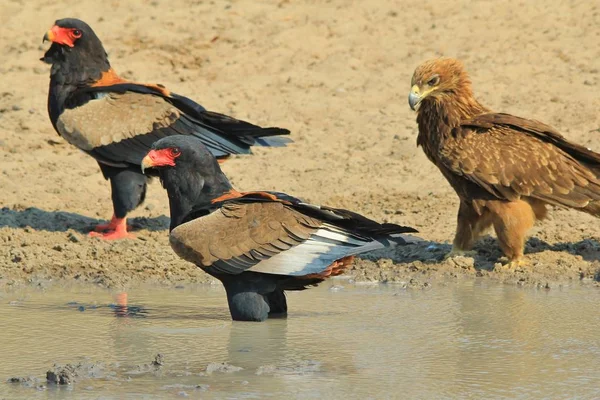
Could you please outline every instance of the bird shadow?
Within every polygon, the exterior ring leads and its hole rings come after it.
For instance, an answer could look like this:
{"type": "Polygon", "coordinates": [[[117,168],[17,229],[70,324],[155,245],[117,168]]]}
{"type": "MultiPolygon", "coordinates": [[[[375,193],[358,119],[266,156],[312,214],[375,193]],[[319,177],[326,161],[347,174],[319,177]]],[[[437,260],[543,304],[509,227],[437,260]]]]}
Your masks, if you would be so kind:
{"type": "MultiPolygon", "coordinates": [[[[51,232],[65,232],[69,230],[73,230],[82,233],[90,232],[97,224],[102,223],[107,221],[97,219],[74,213],[62,211],[48,211],[33,207],[20,210],[3,207],[0,211],[0,228],[4,227],[39,230],[51,232]]],[[[162,215],[161,216],[149,218],[145,217],[137,217],[128,220],[128,224],[135,230],[145,229],[151,231],[160,231],[169,229],[170,218],[162,215]]]]}
{"type": "Polygon", "coordinates": [[[526,245],[525,254],[531,254],[543,252],[549,250],[559,252],[566,252],[573,255],[582,257],[583,260],[591,262],[596,261],[600,261],[600,242],[594,239],[586,239],[575,242],[561,242],[550,244],[538,238],[532,237],[527,241],[526,245]]]}
{"type": "MultiPolygon", "coordinates": [[[[380,258],[388,258],[397,263],[407,264],[418,262],[430,265],[439,264],[445,262],[445,257],[452,249],[452,244],[430,241],[425,241],[405,246],[399,246],[392,249],[380,250],[366,254],[362,258],[374,261],[380,258]]],[[[552,244],[535,237],[530,237],[526,243],[525,250],[525,255],[530,255],[547,251],[558,252],[563,252],[580,257],[587,262],[600,261],[600,242],[594,239],[586,239],[575,242],[561,242],[552,244]]],[[[488,236],[479,240],[473,249],[476,253],[473,267],[477,270],[483,270],[492,271],[504,256],[495,237],[488,236]]]]}

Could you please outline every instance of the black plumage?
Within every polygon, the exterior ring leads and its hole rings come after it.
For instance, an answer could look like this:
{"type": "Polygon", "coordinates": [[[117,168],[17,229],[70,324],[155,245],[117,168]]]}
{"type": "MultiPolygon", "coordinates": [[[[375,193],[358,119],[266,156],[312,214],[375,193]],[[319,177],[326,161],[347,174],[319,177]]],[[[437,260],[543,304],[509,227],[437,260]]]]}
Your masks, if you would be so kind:
{"type": "Polygon", "coordinates": [[[48,101],[48,110],[51,122],[58,133],[68,141],[96,159],[105,178],[111,181],[114,215],[110,224],[97,227],[109,231],[104,238],[119,238],[127,235],[125,220],[127,213],[139,206],[144,199],[146,190],[146,179],[140,171],[140,162],[155,141],[172,135],[188,135],[196,137],[218,158],[226,158],[232,154],[249,154],[251,146],[285,146],[290,140],[280,135],[289,135],[289,130],[278,128],[264,128],[224,115],[209,111],[192,100],[169,91],[161,85],[143,84],[130,82],[120,78],[111,67],[101,41],[87,24],[77,19],[60,19],[43,38],[52,41],[52,45],[41,60],[52,65],[48,101]]]}
{"type": "Polygon", "coordinates": [[[143,168],[156,169],[169,196],[171,216],[170,243],[175,252],[185,260],[192,262],[222,282],[226,291],[231,315],[234,320],[262,321],[271,315],[284,313],[288,310],[284,292],[288,290],[303,290],[320,282],[330,276],[341,274],[352,262],[353,256],[372,250],[405,244],[412,240],[402,233],[416,232],[413,228],[390,224],[381,224],[351,211],[308,204],[295,197],[280,192],[236,192],[222,172],[215,158],[197,138],[186,136],[174,136],[158,140],[142,162],[143,168]]]}

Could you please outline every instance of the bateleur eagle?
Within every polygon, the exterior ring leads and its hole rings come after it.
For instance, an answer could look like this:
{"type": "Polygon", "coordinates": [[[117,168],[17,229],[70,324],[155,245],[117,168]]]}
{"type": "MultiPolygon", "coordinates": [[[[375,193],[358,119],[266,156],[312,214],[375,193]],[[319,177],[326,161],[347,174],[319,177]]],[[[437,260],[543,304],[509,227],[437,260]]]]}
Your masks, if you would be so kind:
{"type": "Polygon", "coordinates": [[[141,160],[150,149],[153,142],[164,137],[180,134],[197,137],[216,157],[223,159],[232,154],[248,154],[252,145],[269,146],[283,146],[291,140],[276,135],[289,135],[289,130],[278,128],[264,128],[220,114],[208,111],[190,99],[171,92],[161,85],[135,83],[120,78],[111,67],[101,41],[86,23],[77,19],[61,19],[45,34],[44,39],[53,42],[41,60],[52,65],[49,85],[48,108],[50,119],[56,131],[71,144],[82,150],[96,159],[105,178],[110,180],[114,214],[109,224],[96,227],[96,231],[105,231],[94,235],[109,239],[127,237],[126,215],[142,203],[145,197],[147,181],[140,168],[141,160]]]}
{"type": "Polygon", "coordinates": [[[368,251],[407,243],[411,239],[401,234],[416,231],[411,228],[388,223],[381,224],[350,211],[308,204],[286,194],[274,192],[251,192],[241,193],[234,190],[214,157],[196,137],[174,136],[156,141],[142,163],[144,169],[157,169],[163,186],[167,190],[170,203],[171,221],[170,244],[174,251],[182,258],[197,265],[206,272],[221,281],[225,288],[232,320],[264,321],[270,315],[287,313],[285,290],[303,290],[322,281],[327,277],[340,274],[351,264],[353,256],[368,251]]]}
{"type": "Polygon", "coordinates": [[[416,68],[411,82],[412,88],[408,98],[410,107],[417,112],[418,134],[417,145],[422,147],[428,158],[437,166],[456,192],[460,200],[455,238],[450,256],[464,254],[472,249],[475,240],[487,229],[493,226],[498,238],[501,249],[509,261],[509,267],[526,264],[523,257],[526,234],[536,220],[546,217],[546,204],[574,208],[600,217],[600,154],[567,140],[555,129],[538,121],[490,111],[474,98],[470,80],[461,62],[450,58],[439,58],[425,62],[416,68]]]}

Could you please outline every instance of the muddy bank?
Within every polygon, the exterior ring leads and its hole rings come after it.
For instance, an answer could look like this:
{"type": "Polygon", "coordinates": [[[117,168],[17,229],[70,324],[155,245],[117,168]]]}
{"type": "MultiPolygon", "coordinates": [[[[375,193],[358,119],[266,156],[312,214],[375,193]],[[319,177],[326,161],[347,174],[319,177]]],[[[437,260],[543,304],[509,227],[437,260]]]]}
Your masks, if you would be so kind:
{"type": "MultiPolygon", "coordinates": [[[[27,390],[44,391],[68,386],[87,389],[91,389],[91,385],[104,382],[117,385],[126,384],[133,379],[138,379],[148,376],[164,380],[186,377],[186,381],[197,380],[197,384],[167,384],[160,387],[160,392],[176,394],[183,397],[187,397],[191,394],[211,390],[211,384],[205,383],[211,380],[213,374],[228,374],[234,380],[239,372],[243,371],[246,377],[257,377],[262,375],[273,376],[303,376],[321,372],[321,363],[313,360],[304,360],[288,365],[281,365],[271,364],[258,366],[249,371],[244,368],[224,362],[212,362],[203,367],[199,366],[189,366],[184,369],[174,366],[166,360],[162,354],[157,354],[152,362],[135,365],[129,365],[117,362],[108,362],[88,360],[75,363],[59,364],[52,365],[45,374],[41,373],[35,373],[31,375],[10,377],[5,383],[12,386],[11,389],[22,388],[21,394],[27,393],[27,390]]],[[[241,385],[248,385],[248,381],[244,379],[238,379],[241,385]]]]}
{"type": "MultiPolygon", "coordinates": [[[[38,209],[12,210],[4,208],[0,214],[0,221],[15,220],[14,227],[0,229],[0,239],[4,244],[1,251],[5,254],[0,261],[0,288],[5,286],[63,284],[73,282],[82,282],[114,288],[125,288],[149,283],[167,286],[218,282],[193,265],[178,259],[168,245],[167,216],[151,220],[144,218],[132,219],[132,225],[137,227],[135,239],[112,242],[89,238],[86,232],[97,220],[66,213],[51,213],[51,217],[38,220],[38,216],[46,213],[38,209]],[[68,227],[80,220],[80,232],[68,227]],[[43,229],[53,229],[51,236],[43,229]]],[[[537,237],[530,238],[525,251],[530,265],[517,268],[506,267],[496,240],[492,237],[483,238],[475,248],[477,254],[473,257],[457,257],[446,260],[443,256],[452,249],[449,243],[428,240],[390,250],[383,250],[367,254],[358,259],[342,278],[360,282],[399,284],[411,288],[423,288],[464,279],[484,278],[509,284],[550,288],[565,285],[598,285],[600,275],[600,243],[593,239],[585,239],[582,234],[581,240],[549,243],[537,237]]],[[[425,232],[436,227],[424,225],[418,228],[425,232]]],[[[451,237],[451,228],[446,228],[447,233],[451,237]]]]}

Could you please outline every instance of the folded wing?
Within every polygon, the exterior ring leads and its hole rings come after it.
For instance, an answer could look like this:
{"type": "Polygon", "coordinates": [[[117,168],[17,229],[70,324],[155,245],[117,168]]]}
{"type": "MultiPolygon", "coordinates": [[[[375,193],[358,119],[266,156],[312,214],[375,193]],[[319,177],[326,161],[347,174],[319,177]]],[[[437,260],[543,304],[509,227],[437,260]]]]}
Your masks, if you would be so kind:
{"type": "Polygon", "coordinates": [[[525,196],[536,198],[552,204],[571,207],[584,207],[591,201],[600,200],[600,181],[598,177],[600,159],[597,154],[581,146],[569,142],[551,127],[536,121],[516,117],[506,114],[489,113],[464,121],[454,133],[455,141],[445,146],[441,156],[442,164],[455,174],[463,176],[497,198],[513,201],[525,196]]]}
{"type": "Polygon", "coordinates": [[[174,135],[192,135],[198,137],[216,157],[225,157],[231,154],[248,154],[252,145],[273,146],[284,146],[290,139],[274,136],[290,134],[288,130],[277,128],[264,128],[220,114],[208,111],[193,101],[182,96],[169,93],[159,88],[135,84],[120,84],[104,88],[100,87],[87,88],[86,92],[92,99],[81,106],[66,109],[61,113],[56,122],[57,130],[68,142],[89,153],[99,161],[109,165],[125,167],[129,164],[138,165],[155,141],[164,137],[174,135]]]}
{"type": "Polygon", "coordinates": [[[290,276],[302,276],[321,273],[338,259],[398,243],[404,243],[404,239],[398,236],[382,236],[369,235],[348,229],[298,211],[293,204],[276,201],[264,201],[254,202],[233,200],[224,203],[221,208],[208,215],[180,225],[171,232],[170,239],[171,245],[177,254],[187,260],[220,273],[233,274],[250,271],[290,276]]]}

